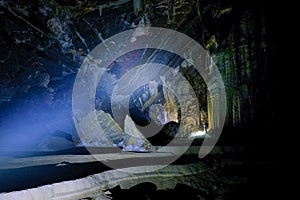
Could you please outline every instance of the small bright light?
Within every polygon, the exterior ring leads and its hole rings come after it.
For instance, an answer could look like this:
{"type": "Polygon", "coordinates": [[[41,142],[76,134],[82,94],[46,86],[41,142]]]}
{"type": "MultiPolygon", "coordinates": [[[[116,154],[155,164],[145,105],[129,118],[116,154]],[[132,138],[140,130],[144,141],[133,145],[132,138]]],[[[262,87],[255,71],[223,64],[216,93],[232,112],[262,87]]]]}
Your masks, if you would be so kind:
{"type": "Polygon", "coordinates": [[[202,131],[192,132],[189,137],[190,138],[203,138],[207,136],[206,133],[205,129],[204,131],[202,131]]]}

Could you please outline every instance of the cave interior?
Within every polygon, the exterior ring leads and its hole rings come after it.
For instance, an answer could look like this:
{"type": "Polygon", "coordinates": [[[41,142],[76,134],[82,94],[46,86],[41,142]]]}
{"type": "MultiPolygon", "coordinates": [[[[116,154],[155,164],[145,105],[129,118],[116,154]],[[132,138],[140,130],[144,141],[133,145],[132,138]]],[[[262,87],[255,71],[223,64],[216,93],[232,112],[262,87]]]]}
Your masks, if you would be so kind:
{"type": "MultiPolygon", "coordinates": [[[[54,0],[28,1],[14,0],[1,0],[0,5],[0,44],[1,48],[0,61],[0,197],[15,191],[21,191],[46,185],[84,178],[99,173],[110,171],[116,163],[123,168],[134,167],[134,156],[145,165],[159,165],[165,159],[155,157],[155,153],[160,147],[189,146],[179,158],[172,160],[171,169],[178,166],[176,173],[185,174],[184,169],[191,165],[191,170],[200,169],[204,171],[169,188],[163,186],[161,175],[154,176],[153,181],[125,184],[106,188],[102,193],[76,199],[163,199],[167,196],[172,199],[184,198],[195,199],[264,199],[279,195],[282,184],[279,180],[282,176],[276,172],[281,171],[281,151],[275,144],[281,143],[277,131],[282,128],[277,106],[279,100],[273,97],[278,93],[277,73],[278,69],[278,16],[266,2],[253,0],[238,1],[230,0],[92,0],[86,1],[54,0]],[[177,31],[186,35],[198,43],[209,55],[222,79],[224,85],[225,99],[213,94],[215,80],[207,84],[201,73],[196,69],[188,55],[182,56],[163,49],[145,48],[134,50],[119,56],[106,67],[101,77],[98,77],[92,104],[95,114],[95,127],[89,129],[74,117],[74,93],[81,67],[86,62],[102,64],[95,59],[91,61],[89,56],[99,44],[104,44],[108,38],[129,30],[146,30],[150,27],[158,27],[177,31]],[[210,153],[203,158],[199,158],[198,151],[202,145],[212,144],[215,139],[216,143],[210,153]],[[91,154],[105,155],[101,163],[87,156],[91,154]],[[109,155],[132,154],[133,158],[110,158],[109,155]],[[180,81],[171,82],[178,75],[187,82],[187,86],[180,81]],[[128,99],[121,93],[134,87],[128,99]],[[167,74],[163,66],[168,66],[172,74],[167,74]],[[152,134],[143,127],[151,126],[152,134]],[[139,71],[134,71],[135,66],[142,66],[139,71]],[[146,78],[155,80],[144,84],[146,78]],[[176,90],[172,90],[170,85],[175,83],[176,90]],[[219,115],[224,111],[224,121],[219,115]],[[220,135],[216,134],[216,129],[220,131],[220,135]],[[196,98],[189,98],[191,93],[196,98]],[[182,96],[177,96],[178,90],[182,96]],[[147,66],[150,62],[155,65],[147,66]]],[[[117,50],[123,48],[124,43],[115,44],[117,50]]],[[[136,37],[148,37],[146,31],[136,37]]]]}

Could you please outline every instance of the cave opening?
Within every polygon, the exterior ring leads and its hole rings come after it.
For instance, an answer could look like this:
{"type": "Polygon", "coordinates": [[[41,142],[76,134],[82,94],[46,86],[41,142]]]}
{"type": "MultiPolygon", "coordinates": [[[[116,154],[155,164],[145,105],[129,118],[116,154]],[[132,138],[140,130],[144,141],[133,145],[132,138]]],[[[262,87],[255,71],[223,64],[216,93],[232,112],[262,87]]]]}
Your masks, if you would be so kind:
{"type": "MultiPolygon", "coordinates": [[[[125,121],[126,115],[129,115],[135,123],[140,131],[146,126],[153,122],[152,129],[165,136],[157,139],[152,139],[152,141],[169,138],[173,138],[176,134],[180,123],[183,123],[183,130],[187,136],[194,132],[205,134],[213,122],[211,115],[211,104],[208,103],[209,97],[207,86],[203,79],[199,73],[188,60],[180,56],[164,50],[150,49],[138,49],[121,56],[114,61],[100,78],[98,84],[96,91],[95,106],[96,110],[101,110],[110,114],[123,131],[125,127],[125,121]],[[150,62],[168,65],[172,70],[171,78],[179,73],[186,79],[191,86],[190,89],[181,83],[177,83],[177,87],[183,95],[190,93],[192,89],[195,93],[197,100],[184,99],[187,103],[183,106],[181,106],[174,91],[168,89],[168,84],[165,80],[168,75],[159,74],[160,69],[142,69],[149,74],[155,72],[153,79],[158,78],[159,81],[153,81],[137,88],[131,92],[128,107],[128,112],[121,110],[127,109],[125,101],[119,100],[118,104],[114,105],[112,97],[113,93],[118,82],[127,73],[137,65],[145,64],[150,62]],[[117,115],[112,112],[113,106],[118,107],[117,115]],[[188,114],[182,118],[181,113],[182,110],[188,114]],[[200,115],[197,115],[197,110],[200,110],[200,115]]],[[[137,77],[133,74],[130,75],[131,80],[125,81],[122,86],[125,88],[131,84],[135,85],[142,81],[143,77],[137,77]]],[[[141,132],[147,137],[151,137],[154,134],[145,133],[148,131],[141,132]]]]}

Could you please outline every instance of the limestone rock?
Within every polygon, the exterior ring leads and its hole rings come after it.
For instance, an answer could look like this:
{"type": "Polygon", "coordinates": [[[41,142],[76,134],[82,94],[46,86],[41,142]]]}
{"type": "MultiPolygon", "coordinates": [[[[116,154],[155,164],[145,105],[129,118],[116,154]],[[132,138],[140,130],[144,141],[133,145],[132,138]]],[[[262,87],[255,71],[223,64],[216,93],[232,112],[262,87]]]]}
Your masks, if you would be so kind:
{"type": "Polygon", "coordinates": [[[92,115],[85,116],[81,121],[78,128],[81,128],[85,134],[80,136],[81,143],[86,146],[105,146],[107,147],[112,146],[116,146],[123,147],[123,150],[130,151],[151,151],[152,147],[151,143],[143,136],[135,126],[133,120],[128,116],[126,117],[125,122],[125,134],[123,131],[115,121],[109,113],[105,113],[105,112],[101,110],[96,112],[96,119],[93,119],[92,115]],[[94,120],[94,126],[88,128],[83,125],[88,120],[94,120]]]}
{"type": "Polygon", "coordinates": [[[124,132],[122,130],[109,113],[105,113],[104,111],[100,110],[101,111],[97,111],[97,120],[99,124],[102,129],[101,132],[107,136],[111,140],[113,144],[117,145],[121,143],[123,140],[125,136],[124,132]]]}
{"type": "Polygon", "coordinates": [[[125,137],[123,150],[134,151],[150,151],[152,150],[152,146],[151,144],[140,131],[136,128],[134,123],[132,119],[127,115],[125,121],[125,131],[126,135],[125,137]]]}
{"type": "Polygon", "coordinates": [[[80,140],[81,144],[79,145],[82,145],[90,147],[109,147],[113,146],[113,143],[110,138],[109,135],[115,131],[112,126],[103,126],[105,123],[110,124],[110,119],[105,113],[97,112],[96,116],[91,113],[85,114],[87,115],[80,117],[82,118],[78,120],[77,129],[80,134],[80,140]]]}

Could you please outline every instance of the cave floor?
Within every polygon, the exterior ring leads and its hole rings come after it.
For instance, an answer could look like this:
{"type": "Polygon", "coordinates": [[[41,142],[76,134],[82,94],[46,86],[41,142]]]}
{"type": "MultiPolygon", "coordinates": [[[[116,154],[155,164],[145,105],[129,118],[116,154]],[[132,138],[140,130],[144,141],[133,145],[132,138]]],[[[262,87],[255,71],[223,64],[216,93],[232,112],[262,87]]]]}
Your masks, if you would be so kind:
{"type": "MultiPolygon", "coordinates": [[[[60,151],[57,156],[52,152],[41,152],[33,154],[21,155],[9,156],[3,157],[3,151],[0,160],[0,192],[8,192],[24,190],[61,182],[80,179],[108,171],[113,171],[110,165],[116,162],[124,164],[120,167],[126,168],[136,166],[136,161],[140,161],[144,166],[153,166],[161,164],[168,158],[175,156],[170,152],[154,153],[121,152],[113,148],[102,149],[98,149],[98,154],[92,156],[82,148],[81,150],[77,149],[60,151]]],[[[273,174],[277,168],[274,168],[272,160],[264,159],[264,155],[257,157],[249,153],[249,149],[239,146],[216,146],[209,155],[202,159],[198,159],[198,153],[199,147],[195,146],[191,146],[181,157],[171,164],[171,166],[180,166],[184,169],[190,168],[189,166],[197,165],[206,172],[196,176],[199,181],[197,188],[205,199],[213,199],[222,197],[222,199],[248,199],[248,197],[255,197],[259,192],[259,195],[270,195],[266,185],[273,185],[272,180],[273,174]]],[[[255,151],[254,146],[251,151],[255,151]]],[[[183,177],[184,173],[180,172],[183,177]]]]}

